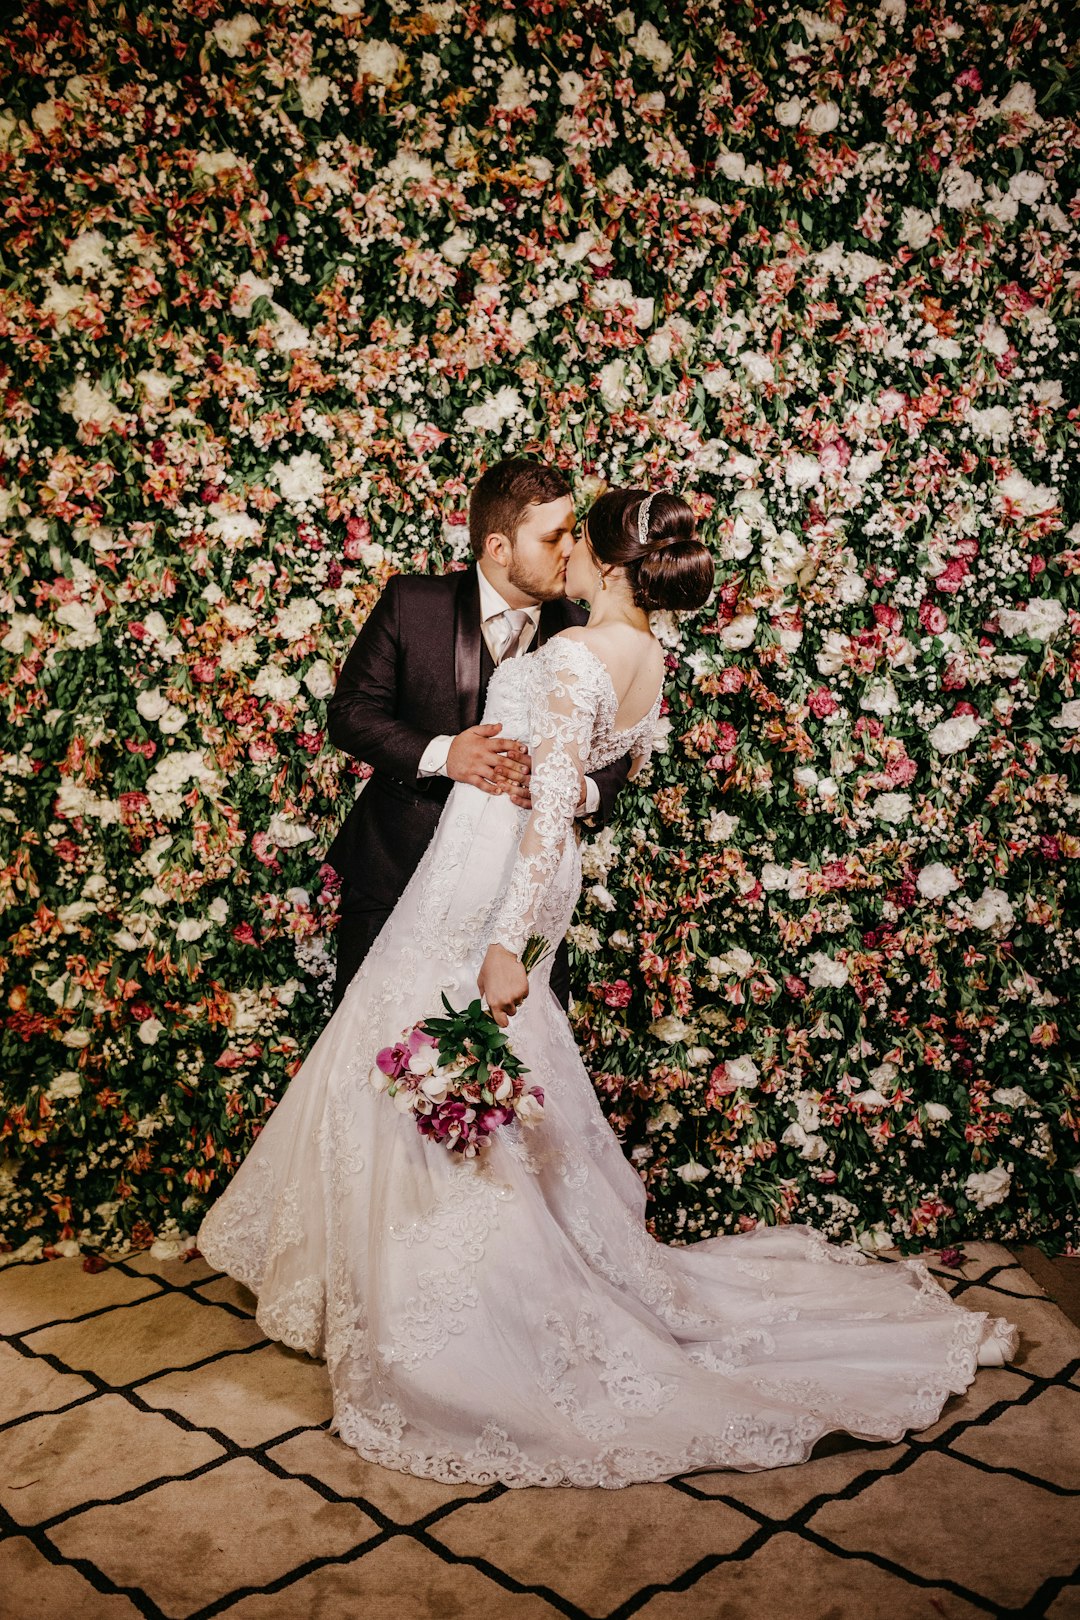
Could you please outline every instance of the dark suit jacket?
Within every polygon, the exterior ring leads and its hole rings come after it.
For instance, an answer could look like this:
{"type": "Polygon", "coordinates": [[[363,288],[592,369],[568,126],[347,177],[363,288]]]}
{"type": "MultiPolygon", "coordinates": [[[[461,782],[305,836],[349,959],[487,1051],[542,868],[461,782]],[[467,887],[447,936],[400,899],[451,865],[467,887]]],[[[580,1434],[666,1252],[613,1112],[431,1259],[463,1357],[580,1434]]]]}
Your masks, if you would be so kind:
{"type": "MultiPolygon", "coordinates": [[[[480,629],[480,600],[476,567],[437,576],[398,575],[391,578],[361,629],[344,664],[326,714],[331,743],[372,766],[374,771],[331,845],[326,857],[349,887],[352,906],[386,912],[396,904],[429,843],[453,783],[446,777],[417,778],[417,769],[424,750],[436,734],[455,734],[479,723],[493,665],[480,629]]],[[[533,649],[566,627],[586,622],[584,609],[561,598],[543,605],[533,649]]],[[[594,774],[601,800],[593,824],[606,822],[631,765],[628,756],[594,774]]]]}

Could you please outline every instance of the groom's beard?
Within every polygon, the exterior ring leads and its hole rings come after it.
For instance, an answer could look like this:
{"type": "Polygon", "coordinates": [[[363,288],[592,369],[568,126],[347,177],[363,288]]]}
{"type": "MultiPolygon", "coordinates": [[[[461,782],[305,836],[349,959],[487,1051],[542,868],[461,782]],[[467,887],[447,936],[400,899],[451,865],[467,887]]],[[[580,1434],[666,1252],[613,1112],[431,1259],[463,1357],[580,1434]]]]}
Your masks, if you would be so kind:
{"type": "Polygon", "coordinates": [[[565,598],[566,559],[562,559],[556,566],[550,557],[530,562],[520,555],[517,548],[513,546],[509,562],[506,566],[506,578],[517,590],[537,603],[565,598]]]}

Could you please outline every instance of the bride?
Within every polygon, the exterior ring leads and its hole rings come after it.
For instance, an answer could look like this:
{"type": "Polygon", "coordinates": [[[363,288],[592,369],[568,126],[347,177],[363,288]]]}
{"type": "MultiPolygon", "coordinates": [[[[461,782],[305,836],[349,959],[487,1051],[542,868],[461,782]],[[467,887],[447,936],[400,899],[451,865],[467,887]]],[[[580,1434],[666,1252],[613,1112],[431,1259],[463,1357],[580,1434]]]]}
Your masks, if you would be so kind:
{"type": "Polygon", "coordinates": [[[568,563],[566,594],[591,603],[590,619],[494,671],[484,717],[532,748],[531,811],[458,782],[421,863],[338,1008],[196,1235],[203,1256],[257,1295],[256,1319],[269,1336],[326,1361],[335,1407],[330,1429],[367,1460],[446,1482],[619,1487],[707,1468],[761,1470],[802,1461],[826,1432],[892,1442],[935,1421],[950,1394],[965,1391],[980,1365],[1003,1365],[1017,1351],[1018,1331],[1009,1321],[955,1305],[918,1259],[887,1263],[828,1242],[809,1225],[763,1227],[678,1248],[657,1243],[644,1227],[645,1190],[603,1115],[542,961],[527,978],[519,953],[530,934],[561,940],[578,899],[582,869],[573,824],[585,773],[631,752],[637,770],[649,755],[665,665],[647,613],[700,607],[712,590],[713,566],[686,504],[671,493],[612,488],[594,503],[568,563]],[[427,1140],[368,1080],[377,1054],[423,1017],[474,999],[477,986],[546,1099],[540,1124],[502,1126],[479,1157],[468,1161],[427,1140]]]}

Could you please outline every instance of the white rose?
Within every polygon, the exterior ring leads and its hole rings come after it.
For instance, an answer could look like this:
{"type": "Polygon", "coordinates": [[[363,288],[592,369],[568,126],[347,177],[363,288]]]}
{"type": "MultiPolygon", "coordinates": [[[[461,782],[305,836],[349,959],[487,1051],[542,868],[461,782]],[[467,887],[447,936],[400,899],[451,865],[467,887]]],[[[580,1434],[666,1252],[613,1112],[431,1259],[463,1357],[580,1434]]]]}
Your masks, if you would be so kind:
{"type": "Polygon", "coordinates": [[[724,1065],[728,1078],[737,1086],[750,1090],[758,1084],[760,1077],[760,1072],[754,1060],[748,1054],[732,1059],[725,1059],[724,1065]]]}
{"type": "Polygon", "coordinates": [[[813,952],[811,958],[813,966],[808,976],[808,983],[815,988],[839,988],[848,982],[849,971],[846,963],[832,958],[822,952],[813,952]]]}
{"type": "Polygon", "coordinates": [[[609,410],[616,410],[630,398],[630,390],[626,380],[627,365],[624,359],[617,357],[603,366],[598,373],[599,390],[602,401],[609,410]]]}
{"type": "Polygon", "coordinates": [[[1008,1088],[1000,1088],[995,1090],[992,1095],[994,1100],[1012,1108],[1026,1107],[1033,1105],[1033,1100],[1030,1096],[1022,1087],[1015,1086],[1008,1088]]]}
{"type": "Polygon", "coordinates": [[[291,457],[288,462],[276,461],[269,470],[269,477],[275,481],[286,503],[301,505],[321,499],[324,487],[324,469],[321,460],[314,452],[304,451],[291,457]]]}
{"type": "Polygon", "coordinates": [[[81,1093],[82,1085],[81,1078],[77,1071],[69,1069],[65,1069],[56,1074],[50,1083],[46,1093],[50,1099],[69,1098],[76,1097],[81,1093]]]}
{"type": "Polygon", "coordinates": [[[631,39],[630,44],[635,53],[651,64],[659,72],[664,72],[670,67],[673,57],[673,52],[670,46],[664,41],[653,23],[646,21],[638,29],[631,39]]]}
{"type": "Polygon", "coordinates": [[[777,103],[774,107],[774,116],[781,127],[793,127],[798,124],[802,113],[803,103],[801,98],[796,97],[777,103]]]}
{"type": "Polygon", "coordinates": [[[178,925],[176,930],[177,938],[183,942],[194,942],[201,938],[207,931],[211,925],[210,921],[205,919],[185,918],[178,925]]]}
{"type": "Polygon", "coordinates": [[[329,664],[321,659],[314,662],[308,669],[303,678],[303,684],[314,698],[321,700],[329,696],[334,691],[335,681],[329,664]]]}
{"type": "Polygon", "coordinates": [[[714,811],[704,829],[704,834],[707,841],[714,842],[722,842],[730,838],[734,832],[740,818],[723,811],[714,811]]]}
{"type": "Polygon", "coordinates": [[[1049,723],[1052,727],[1060,729],[1073,729],[1080,728],[1080,699],[1074,699],[1063,704],[1059,713],[1051,718],[1049,723]]]}
{"type": "Polygon", "coordinates": [[[317,75],[301,81],[298,87],[302,110],[306,117],[318,120],[321,116],[332,87],[331,80],[324,75],[317,75]]]}
{"type": "Polygon", "coordinates": [[[159,720],[169,707],[168,701],[157,687],[145,689],[139,693],[136,702],[136,708],[141,717],[149,722],[153,723],[159,720]]]}
{"type": "Polygon", "coordinates": [[[96,623],[96,618],[93,608],[85,603],[76,601],[64,604],[56,611],[55,618],[72,632],[67,639],[67,646],[72,649],[86,649],[99,643],[101,639],[96,623]]]}
{"type": "Polygon", "coordinates": [[[836,128],[840,117],[840,107],[831,100],[814,103],[804,121],[804,127],[814,133],[821,134],[829,132],[836,128]]]}
{"type": "Polygon", "coordinates": [[[560,101],[563,105],[574,106],[579,101],[585,86],[585,79],[576,72],[569,71],[561,74],[558,81],[560,101]]]}
{"type": "Polygon", "coordinates": [[[212,39],[225,54],[234,57],[241,55],[250,41],[260,30],[259,22],[250,14],[242,13],[233,18],[217,22],[212,31],[212,39]]]}
{"type": "Polygon", "coordinates": [[[154,1016],[141,1023],[138,1027],[138,1037],[141,1042],[149,1046],[154,1046],[164,1030],[165,1025],[154,1016]]]}
{"type": "Polygon", "coordinates": [[[807,1133],[800,1124],[793,1122],[786,1129],[781,1138],[782,1144],[797,1147],[802,1157],[811,1162],[820,1160],[827,1155],[828,1149],[824,1139],[819,1136],[807,1133]]]}
{"type": "Polygon", "coordinates": [[[952,1112],[946,1105],[935,1102],[930,1102],[924,1105],[925,1112],[929,1120],[937,1122],[945,1122],[952,1118],[952,1112]]]}
{"type": "Polygon", "coordinates": [[[525,71],[516,65],[507,69],[502,75],[497,95],[497,106],[508,109],[515,109],[528,106],[530,100],[531,82],[525,71]]]}
{"type": "Polygon", "coordinates": [[[998,1164],[991,1171],[970,1174],[964,1183],[964,1192],[980,1211],[1003,1201],[1009,1192],[1011,1185],[1011,1175],[1003,1165],[998,1164]]]}
{"type": "Polygon", "coordinates": [[[681,1041],[689,1032],[689,1026],[685,1024],[681,1018],[673,1015],[669,1015],[653,1022],[649,1026],[650,1032],[659,1039],[671,1044],[681,1041]]]}
{"type": "Polygon", "coordinates": [[[875,816],[889,825],[898,825],[909,816],[912,806],[912,800],[909,794],[901,792],[881,793],[874,802],[872,809],[875,816]]]}
{"type": "Polygon", "coordinates": [[[985,887],[982,893],[971,909],[971,920],[973,925],[986,931],[1001,922],[1007,930],[1015,922],[1015,914],[1007,894],[1002,890],[985,887]]]}
{"type": "Polygon", "coordinates": [[[960,210],[967,208],[982,200],[985,191],[980,179],[956,164],[949,164],[939,176],[939,201],[941,205],[960,210]]]}
{"type": "Polygon", "coordinates": [[[891,680],[884,679],[870,683],[859,698],[859,707],[866,712],[885,718],[896,712],[900,705],[898,693],[891,680]]]}
{"type": "Polygon", "coordinates": [[[355,47],[358,68],[361,76],[370,78],[379,83],[391,84],[404,63],[404,56],[397,46],[385,40],[371,39],[362,42],[355,47]]]}
{"type": "Polygon", "coordinates": [[[939,723],[929,734],[930,745],[940,754],[949,755],[966,749],[980,731],[981,724],[977,716],[964,714],[951,717],[939,723]]]}
{"type": "Polygon", "coordinates": [[[1006,95],[998,104],[998,113],[1017,113],[1030,116],[1036,112],[1036,98],[1034,88],[1030,83],[1019,81],[1012,85],[1006,95]]]}
{"type": "Polygon", "coordinates": [[[922,868],[916,881],[916,889],[922,897],[928,899],[938,899],[958,888],[959,881],[951,868],[939,862],[933,862],[922,868]]]}
{"type": "Polygon", "coordinates": [[[761,868],[760,880],[764,888],[770,892],[790,890],[793,874],[790,869],[771,862],[765,862],[761,868]]]}
{"type": "Polygon", "coordinates": [[[1067,613],[1063,604],[1055,598],[1030,600],[1025,610],[1026,622],[1025,628],[1026,634],[1034,639],[1046,641],[1067,621],[1067,613]]]}
{"type": "Polygon", "coordinates": [[[934,224],[933,215],[917,208],[908,206],[903,208],[899,228],[900,236],[905,245],[914,250],[922,249],[932,238],[934,224]]]}
{"type": "Polygon", "coordinates": [[[221,925],[227,920],[229,909],[226,900],[221,897],[216,897],[207,908],[208,915],[214,924],[221,925]]]}
{"type": "Polygon", "coordinates": [[[756,614],[744,613],[738,615],[723,628],[719,638],[724,648],[729,651],[739,651],[744,650],[753,644],[758,622],[756,614]]]}
{"type": "Polygon", "coordinates": [[[9,621],[9,628],[0,642],[0,648],[19,656],[23,653],[26,640],[37,635],[42,630],[42,621],[32,614],[11,613],[9,621]]]}

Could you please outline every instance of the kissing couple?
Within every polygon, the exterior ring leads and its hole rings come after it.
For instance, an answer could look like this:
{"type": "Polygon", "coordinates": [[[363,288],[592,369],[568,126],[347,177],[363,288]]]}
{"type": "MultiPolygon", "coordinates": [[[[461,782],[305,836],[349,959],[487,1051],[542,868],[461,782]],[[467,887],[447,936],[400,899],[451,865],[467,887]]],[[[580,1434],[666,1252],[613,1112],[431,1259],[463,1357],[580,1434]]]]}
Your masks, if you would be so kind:
{"type": "Polygon", "coordinates": [[[610,815],[617,791],[650,757],[666,665],[648,615],[704,606],[715,576],[688,503],[671,492],[612,487],[599,496],[576,531],[570,491],[558,470],[517,458],[489,468],[473,489],[468,518],[476,566],[438,578],[391,579],[352,647],[329,707],[330,738],[375,768],[327,856],[344,878],[335,1012],[196,1234],[203,1256],[256,1294],[256,1319],[270,1337],[325,1361],[334,1401],[330,1430],[366,1460],[449,1483],[619,1487],[705,1469],[760,1470],[802,1461],[829,1431],[890,1442],[936,1421],[949,1394],[964,1391],[981,1365],[1003,1365],[1018,1348],[1013,1324],[953,1302],[919,1259],[888,1263],[830,1243],[809,1225],[764,1226],[679,1248],[658,1243],[645,1226],[646,1190],[603,1115],[566,1017],[565,952],[525,971],[521,954],[532,936],[562,942],[581,892],[578,823],[610,815]],[[480,1158],[460,1157],[427,1140],[368,1079],[380,1054],[447,1000],[462,1007],[479,992],[544,1096],[542,1121],[527,1131],[517,1119],[493,1132],[480,1158]]]}

